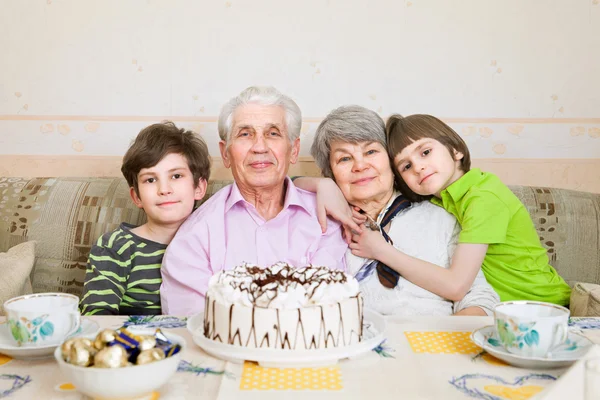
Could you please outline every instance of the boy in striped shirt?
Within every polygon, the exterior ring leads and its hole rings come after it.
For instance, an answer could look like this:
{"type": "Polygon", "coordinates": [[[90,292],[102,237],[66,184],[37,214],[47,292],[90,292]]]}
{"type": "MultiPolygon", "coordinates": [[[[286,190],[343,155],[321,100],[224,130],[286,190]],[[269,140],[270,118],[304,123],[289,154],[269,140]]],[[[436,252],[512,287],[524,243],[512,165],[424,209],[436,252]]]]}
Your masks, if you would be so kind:
{"type": "Polygon", "coordinates": [[[138,227],[123,223],[114,231],[104,234],[90,250],[80,308],[83,315],[161,315],[160,295],[159,290],[162,281],[160,269],[165,249],[181,225],[193,210],[195,201],[202,199],[205,194],[210,173],[210,159],[206,143],[199,135],[176,127],[171,121],[146,126],[138,135],[124,156],[121,170],[129,185],[131,198],[137,206],[145,211],[148,222],[138,227]]]}

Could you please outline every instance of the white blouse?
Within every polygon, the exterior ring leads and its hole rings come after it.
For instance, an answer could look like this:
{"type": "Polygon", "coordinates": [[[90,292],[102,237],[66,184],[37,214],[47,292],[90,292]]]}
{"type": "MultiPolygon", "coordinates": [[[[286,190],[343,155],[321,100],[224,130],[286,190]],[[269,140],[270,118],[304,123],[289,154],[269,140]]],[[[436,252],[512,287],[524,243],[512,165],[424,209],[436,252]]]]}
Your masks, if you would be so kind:
{"type": "MultiPolygon", "coordinates": [[[[493,308],[500,301],[498,295],[488,283],[480,269],[471,289],[461,301],[453,302],[436,295],[408,281],[401,276],[395,289],[389,289],[380,284],[376,271],[360,283],[365,306],[385,315],[411,316],[416,315],[430,316],[443,315],[450,315],[468,307],[477,306],[482,308],[488,315],[492,315],[493,308]]],[[[457,244],[460,227],[455,217],[442,208],[427,201],[414,203],[408,208],[400,212],[390,223],[388,234],[394,243],[394,247],[408,255],[424,260],[444,268],[450,267],[452,256],[457,244]]],[[[355,275],[367,260],[361,257],[354,256],[349,249],[346,254],[347,269],[350,274],[355,275]]],[[[380,223],[385,213],[399,193],[396,193],[376,221],[380,223]]]]}

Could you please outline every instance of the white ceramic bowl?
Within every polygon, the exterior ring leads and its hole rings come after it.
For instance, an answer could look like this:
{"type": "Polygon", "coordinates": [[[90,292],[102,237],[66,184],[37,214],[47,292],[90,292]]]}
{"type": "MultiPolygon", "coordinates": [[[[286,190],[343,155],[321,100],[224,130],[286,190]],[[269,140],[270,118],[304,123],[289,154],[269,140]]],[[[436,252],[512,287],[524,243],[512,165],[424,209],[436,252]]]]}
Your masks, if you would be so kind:
{"type": "MultiPolygon", "coordinates": [[[[162,331],[171,342],[181,345],[182,349],[177,354],[159,361],[143,365],[110,369],[89,367],[81,367],[70,364],[63,360],[60,345],[55,349],[54,356],[66,379],[75,386],[76,390],[92,398],[99,399],[115,399],[141,396],[150,393],[165,384],[177,370],[181,357],[186,345],[185,340],[180,336],[166,331],[162,331]]],[[[136,329],[134,334],[144,334],[151,335],[155,334],[155,329],[136,329]]],[[[95,335],[83,336],[93,339],[95,335]]]]}

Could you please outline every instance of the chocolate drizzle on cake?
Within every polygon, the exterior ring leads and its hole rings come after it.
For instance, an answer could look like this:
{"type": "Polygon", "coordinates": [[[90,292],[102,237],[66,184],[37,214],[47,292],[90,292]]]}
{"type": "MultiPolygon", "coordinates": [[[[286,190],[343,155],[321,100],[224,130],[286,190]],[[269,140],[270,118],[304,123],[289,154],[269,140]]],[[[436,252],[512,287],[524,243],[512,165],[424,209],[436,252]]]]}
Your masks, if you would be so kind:
{"type": "Polygon", "coordinates": [[[360,342],[363,336],[363,302],[361,294],[356,289],[348,289],[356,295],[343,295],[349,291],[338,292],[337,297],[331,298],[329,291],[339,284],[344,285],[350,279],[354,281],[349,287],[354,288],[355,281],[343,272],[322,267],[307,267],[296,269],[284,263],[279,263],[267,268],[250,265],[239,266],[230,271],[221,272],[216,283],[233,288],[236,296],[249,296],[243,302],[232,300],[229,295],[222,295],[231,291],[207,293],[204,320],[204,337],[220,342],[239,346],[255,348],[274,348],[295,350],[331,348],[350,345],[360,342]],[[275,298],[279,303],[273,307],[275,298]],[[298,296],[302,296],[302,302],[298,301],[298,296]],[[325,303],[317,302],[327,298],[325,303]]]}

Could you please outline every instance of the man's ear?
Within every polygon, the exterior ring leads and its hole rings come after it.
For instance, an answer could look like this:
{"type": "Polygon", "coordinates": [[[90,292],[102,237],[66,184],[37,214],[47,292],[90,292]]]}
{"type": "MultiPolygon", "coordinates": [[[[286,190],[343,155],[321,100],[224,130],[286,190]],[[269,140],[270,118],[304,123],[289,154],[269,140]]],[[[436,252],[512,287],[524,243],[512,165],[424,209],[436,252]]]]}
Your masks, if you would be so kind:
{"type": "Polygon", "coordinates": [[[135,188],[134,187],[130,187],[130,196],[137,207],[143,209],[142,201],[136,192],[135,188]]]}
{"type": "Polygon", "coordinates": [[[194,199],[197,200],[201,200],[204,196],[206,192],[207,188],[207,181],[203,178],[199,178],[197,187],[195,188],[194,195],[194,199]]]}
{"type": "Polygon", "coordinates": [[[223,164],[226,168],[230,168],[231,164],[228,158],[227,145],[225,141],[221,140],[219,143],[219,147],[222,159],[223,164]]]}
{"type": "Polygon", "coordinates": [[[459,161],[463,159],[464,158],[464,154],[463,153],[458,151],[455,148],[454,150],[454,157],[455,161],[459,161]]]}
{"type": "Polygon", "coordinates": [[[296,138],[292,143],[292,148],[290,162],[291,164],[295,164],[298,160],[300,149],[300,138],[296,138]]]}

